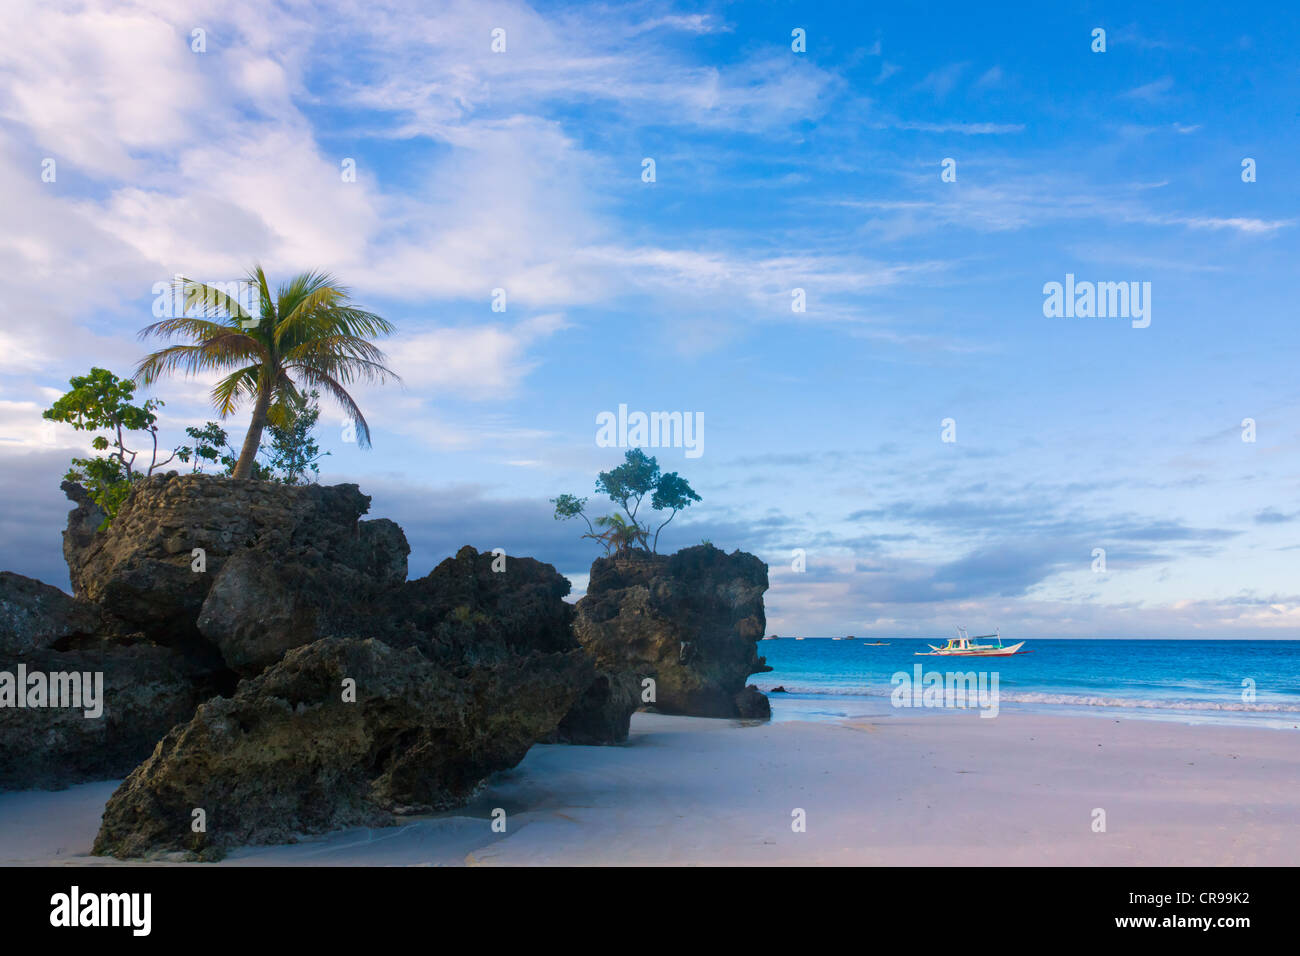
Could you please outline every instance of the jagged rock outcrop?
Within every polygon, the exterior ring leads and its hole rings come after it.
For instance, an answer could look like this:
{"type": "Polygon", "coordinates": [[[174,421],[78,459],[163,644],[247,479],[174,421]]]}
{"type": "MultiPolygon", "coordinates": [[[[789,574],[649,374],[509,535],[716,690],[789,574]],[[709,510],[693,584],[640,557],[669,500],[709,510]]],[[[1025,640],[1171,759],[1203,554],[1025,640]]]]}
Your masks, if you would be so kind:
{"type": "Polygon", "coordinates": [[[462,804],[494,772],[515,766],[534,742],[608,743],[624,740],[646,676],[655,678],[660,711],[717,716],[763,716],[767,701],[744,678],[765,668],[753,645],[764,631],[765,564],[748,555],[695,547],[672,556],[633,554],[597,562],[579,612],[564,601],[570,583],[549,564],[464,548],[419,580],[405,581],[409,548],[400,527],[387,520],[361,521],[371,500],[352,485],[298,487],[175,473],[141,480],[109,526],[76,485],[64,488],[75,502],[64,544],[79,601],[42,592],[22,642],[48,670],[103,670],[105,721],[76,724],[68,711],[17,724],[12,711],[0,720],[0,761],[11,761],[34,734],[45,762],[22,779],[60,782],[116,773],[145,757],[109,801],[95,852],[127,857],[179,851],[211,858],[232,845],[279,841],[348,825],[387,823],[402,814],[462,804]],[[206,827],[195,833],[194,810],[205,812],[206,827]]]}
{"type": "Polygon", "coordinates": [[[751,684],[744,688],[734,696],[735,705],[738,717],[748,719],[768,719],[771,715],[770,701],[756,686],[751,684]]]}
{"type": "Polygon", "coordinates": [[[23,655],[81,637],[95,634],[102,624],[99,610],[92,604],[69,596],[59,589],[37,580],[10,572],[0,572],[0,657],[23,655]]]}
{"type": "Polygon", "coordinates": [[[72,481],[64,480],[59,487],[76,506],[69,512],[66,530],[62,533],[64,558],[69,568],[73,593],[78,597],[85,597],[85,586],[80,572],[85,563],[86,553],[97,533],[106,521],[106,514],[92,499],[84,487],[72,481]]]}
{"type": "Polygon", "coordinates": [[[567,652],[579,648],[572,631],[573,606],[563,601],[572,584],[552,566],[531,558],[500,555],[465,546],[422,578],[408,582],[388,599],[382,615],[370,621],[372,634],[396,647],[416,646],[428,657],[453,667],[496,662],[516,654],[535,651],[547,653],[567,652]]]}
{"type": "Polygon", "coordinates": [[[356,635],[366,632],[376,604],[405,581],[408,545],[399,526],[386,519],[353,522],[356,529],[340,542],[335,534],[286,553],[251,549],[235,552],[219,569],[197,617],[197,628],[202,635],[216,645],[229,666],[244,675],[256,675],[291,649],[328,636],[356,635]]]}
{"type": "Polygon", "coordinates": [[[599,672],[579,696],[572,707],[549,738],[547,742],[577,745],[602,745],[625,742],[628,738],[631,716],[640,705],[641,687],[637,676],[628,672],[599,672]]]}
{"type": "Polygon", "coordinates": [[[276,552],[239,552],[227,558],[200,614],[200,629],[211,634],[204,617],[217,605],[225,619],[246,621],[249,629],[219,643],[231,665],[255,667],[271,650],[279,660],[240,685],[231,697],[208,700],[186,725],[175,727],[111,798],[94,852],[129,857],[180,851],[209,857],[237,844],[276,842],[341,826],[390,824],[396,814],[447,808],[464,802],[490,773],[516,766],[532,744],[549,737],[596,675],[593,664],[571,633],[572,607],[562,600],[571,585],[548,564],[464,548],[421,579],[393,587],[397,553],[405,563],[406,541],[392,523],[364,522],[359,547],[369,549],[373,566],[390,569],[369,594],[347,590],[356,583],[335,563],[294,565],[288,574],[276,569],[276,552]],[[191,825],[194,808],[206,811],[207,831],[195,834],[191,825]],[[331,583],[357,606],[339,607],[325,590],[331,583]],[[357,634],[312,638],[326,620],[329,627],[357,634]],[[346,679],[355,681],[355,700],[345,700],[346,679]],[[254,653],[241,655],[245,634],[254,653]]]}
{"type": "Polygon", "coordinates": [[[125,775],[150,754],[159,739],[177,724],[190,720],[199,701],[221,689],[204,671],[173,650],[151,645],[92,640],[70,651],[34,650],[15,656],[0,655],[0,775],[0,789],[59,788],[88,780],[108,779],[125,775]],[[37,685],[44,685],[44,706],[20,707],[6,695],[34,693],[37,685]],[[77,694],[80,706],[55,706],[50,691],[52,683],[77,694]]]}
{"type": "MultiPolygon", "coordinates": [[[[415,646],[432,659],[453,667],[500,661],[520,652],[563,653],[581,648],[573,632],[574,607],[562,600],[571,590],[570,582],[550,565],[528,558],[507,557],[465,546],[423,578],[407,583],[392,600],[383,619],[386,629],[373,633],[395,646],[415,646]]],[[[548,741],[590,745],[622,742],[627,738],[631,715],[639,704],[639,681],[634,675],[623,673],[597,673],[591,680],[548,741]]]]}
{"type": "Polygon", "coordinates": [[[190,723],[174,729],[110,798],[93,852],[130,857],[185,850],[207,858],[231,845],[288,841],[299,835],[353,825],[381,825],[394,822],[394,814],[441,809],[464,803],[487,774],[516,765],[532,744],[553,729],[590,678],[590,664],[581,652],[520,654],[494,666],[476,666],[462,676],[422,655],[415,647],[398,649],[376,640],[327,639],[293,650],[258,678],[243,682],[232,699],[219,698],[202,705],[190,723]],[[192,825],[196,808],[206,813],[206,832],[195,833],[192,825]],[[344,699],[347,680],[355,681],[355,701],[344,699]]]}
{"type": "Polygon", "coordinates": [[[578,604],[574,630],[583,647],[592,655],[600,671],[653,677],[656,683],[655,709],[668,713],[715,717],[766,716],[766,697],[745,687],[748,675],[770,670],[755,649],[767,625],[762,597],[768,586],[767,566],[753,555],[737,551],[729,555],[710,545],[699,545],[668,556],[636,550],[594,561],[586,595],[578,604]]]}
{"type": "Polygon", "coordinates": [[[123,631],[144,633],[150,640],[201,655],[205,644],[217,648],[229,667],[251,677],[292,648],[327,636],[350,636],[359,630],[372,602],[404,582],[409,548],[399,526],[388,520],[361,522],[371,500],[353,484],[289,486],[266,482],[170,473],[145,479],[136,486],[108,529],[84,536],[94,518],[74,485],[64,489],[79,506],[71,513],[64,544],[76,593],[99,605],[123,631]]]}

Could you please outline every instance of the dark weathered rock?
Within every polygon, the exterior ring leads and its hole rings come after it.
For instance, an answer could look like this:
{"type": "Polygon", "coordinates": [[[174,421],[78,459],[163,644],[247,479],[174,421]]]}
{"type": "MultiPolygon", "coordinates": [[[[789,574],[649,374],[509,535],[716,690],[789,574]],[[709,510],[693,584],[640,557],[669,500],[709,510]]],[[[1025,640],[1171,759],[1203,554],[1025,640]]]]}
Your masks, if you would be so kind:
{"type": "MultiPolygon", "coordinates": [[[[570,582],[550,565],[531,559],[498,555],[465,546],[423,578],[409,582],[389,599],[391,606],[371,620],[372,632],[395,646],[413,646],[452,669],[507,660],[515,654],[527,652],[562,653],[580,648],[571,628],[575,608],[562,600],[571,590],[570,582]]],[[[626,741],[631,715],[638,705],[639,680],[632,674],[608,673],[595,676],[549,739],[553,743],[606,744],[626,741]]]]}
{"type": "Polygon", "coordinates": [[[736,694],[734,698],[738,717],[750,719],[768,719],[771,715],[771,707],[768,698],[754,685],[747,685],[744,689],[736,694]]]}
{"type": "Polygon", "coordinates": [[[79,484],[66,480],[61,483],[61,489],[76,506],[69,513],[66,531],[62,532],[64,557],[69,568],[71,584],[74,594],[79,597],[84,596],[85,588],[80,572],[86,561],[86,553],[97,533],[106,520],[106,515],[100,507],[92,501],[86,489],[79,484]]]}
{"type": "Polygon", "coordinates": [[[766,628],[763,595],[768,586],[767,566],[755,556],[737,551],[729,555],[710,545],[700,545],[666,556],[637,550],[593,562],[587,594],[577,605],[576,634],[601,671],[627,672],[653,677],[657,683],[654,705],[660,712],[715,717],[740,717],[742,706],[752,713],[758,705],[749,697],[737,703],[749,675],[770,670],[755,649],[766,628]]]}
{"type": "Polygon", "coordinates": [[[193,670],[189,661],[170,649],[144,644],[131,646],[100,641],[68,652],[38,650],[16,658],[0,657],[0,671],[17,677],[21,663],[29,674],[76,673],[86,675],[102,674],[102,714],[87,718],[85,708],[49,707],[0,707],[0,789],[57,788],[81,782],[122,777],[149,755],[160,738],[172,727],[189,719],[200,700],[219,689],[206,674],[193,670]]]}
{"type": "Polygon", "coordinates": [[[429,657],[451,666],[496,662],[525,652],[559,653],[579,648],[572,631],[573,607],[562,600],[571,590],[570,582],[552,566],[529,558],[500,556],[465,546],[422,578],[409,582],[387,598],[383,612],[370,622],[375,635],[395,646],[416,646],[429,657]]]}
{"type": "Polygon", "coordinates": [[[238,844],[280,842],[341,826],[390,824],[397,813],[442,809],[462,804],[489,773],[516,765],[530,745],[551,731],[591,676],[590,664],[581,653],[519,655],[503,666],[474,668],[463,677],[425,658],[413,647],[400,650],[374,640],[327,639],[293,650],[258,678],[241,683],[235,695],[203,704],[190,722],[173,730],[110,798],[93,852],[130,858],[168,851],[206,853],[238,844]],[[206,832],[194,833],[192,823],[195,808],[206,813],[206,832]],[[344,701],[344,681],[355,680],[355,702],[344,701]]]}
{"type": "Polygon", "coordinates": [[[628,673],[598,673],[578,698],[547,742],[580,745],[602,745],[625,742],[629,733],[631,716],[640,705],[640,685],[636,675],[628,673]]]}
{"type": "Polygon", "coordinates": [[[0,657],[12,656],[17,657],[86,635],[93,635],[102,626],[100,613],[95,606],[69,596],[59,589],[37,580],[10,572],[0,572],[0,657]]]}
{"type": "Polygon", "coordinates": [[[139,481],[109,527],[82,540],[91,518],[71,516],[65,547],[76,592],[99,604],[125,630],[142,632],[157,643],[194,649],[207,641],[229,654],[229,664],[247,674],[257,673],[289,647],[348,631],[347,622],[363,616],[369,601],[405,580],[408,547],[399,527],[389,521],[361,522],[371,500],[353,484],[289,486],[268,482],[171,473],[139,481]]]}
{"type": "Polygon", "coordinates": [[[290,649],[330,636],[359,636],[367,632],[376,615],[390,612],[385,595],[405,580],[408,546],[400,527],[386,519],[356,523],[355,541],[344,541],[325,552],[296,550],[286,554],[251,549],[236,552],[222,564],[198,614],[197,627],[200,633],[215,644],[230,667],[248,676],[258,674],[290,649]]]}

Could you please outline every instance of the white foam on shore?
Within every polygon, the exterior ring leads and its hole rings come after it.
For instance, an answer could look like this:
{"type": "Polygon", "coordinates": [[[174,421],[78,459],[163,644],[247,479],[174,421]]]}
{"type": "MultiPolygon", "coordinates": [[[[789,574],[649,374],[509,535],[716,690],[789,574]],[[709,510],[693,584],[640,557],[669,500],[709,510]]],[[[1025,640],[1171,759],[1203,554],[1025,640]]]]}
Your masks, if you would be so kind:
{"type": "MultiPolygon", "coordinates": [[[[1267,702],[1219,701],[1114,697],[1094,695],[999,690],[999,698],[1001,702],[1089,707],[1158,709],[1169,710],[1236,712],[1244,713],[1300,713],[1300,701],[1276,703],[1267,702]]],[[[774,687],[782,686],[787,693],[814,696],[871,698],[888,698],[893,689],[881,690],[860,687],[844,688],[813,687],[771,682],[768,686],[756,685],[765,693],[770,693],[774,687]]]]}

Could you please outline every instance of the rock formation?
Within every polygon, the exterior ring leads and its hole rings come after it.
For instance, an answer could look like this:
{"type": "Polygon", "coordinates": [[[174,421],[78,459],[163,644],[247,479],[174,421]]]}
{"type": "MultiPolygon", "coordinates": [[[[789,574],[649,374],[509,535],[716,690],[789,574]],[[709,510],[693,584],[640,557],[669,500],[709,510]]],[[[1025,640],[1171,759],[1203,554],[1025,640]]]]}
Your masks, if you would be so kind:
{"type": "Polygon", "coordinates": [[[637,676],[629,672],[599,672],[584,690],[549,738],[548,742],[578,745],[604,745],[625,742],[629,736],[631,716],[641,704],[641,688],[637,676]]]}
{"type": "Polygon", "coordinates": [[[20,665],[28,674],[77,675],[83,704],[87,704],[97,675],[102,675],[102,684],[95,696],[103,712],[87,718],[85,706],[0,707],[0,789],[60,788],[83,781],[109,779],[127,774],[151,752],[159,739],[177,724],[189,719],[200,701],[221,689],[210,673],[194,665],[174,650],[143,643],[132,645],[108,641],[97,641],[68,651],[39,650],[12,657],[0,655],[0,672],[18,677],[20,665]]]}
{"type": "MultiPolygon", "coordinates": [[[[161,618],[146,619],[137,609],[131,588],[150,576],[171,596],[172,607],[193,613],[195,631],[219,650],[226,665],[248,676],[231,696],[208,700],[186,724],[175,727],[109,800],[95,852],[125,857],[180,852],[209,857],[237,844],[281,841],[345,825],[392,823],[396,813],[441,809],[463,803],[490,773],[516,766],[533,743],[549,737],[596,674],[572,633],[567,579],[542,562],[463,549],[420,580],[404,582],[408,547],[399,527],[389,521],[358,521],[369,500],[353,487],[268,488],[256,482],[174,480],[157,490],[166,516],[145,521],[137,510],[115,540],[87,550],[120,582],[115,588],[96,583],[88,593],[114,596],[114,607],[136,624],[157,628],[161,618]],[[169,558],[194,539],[222,543],[207,555],[211,586],[197,598],[169,558]],[[228,537],[220,523],[245,496],[257,505],[257,522],[240,517],[228,537]],[[191,827],[193,809],[204,809],[208,826],[199,834],[191,827]],[[346,699],[345,680],[354,681],[355,699],[346,699]]],[[[166,626],[174,633],[188,622],[180,611],[166,626]]]]}
{"type": "Polygon", "coordinates": [[[212,644],[230,668],[247,676],[259,673],[288,649],[324,637],[352,634],[369,601],[406,580],[408,546],[400,529],[389,520],[361,522],[371,500],[353,484],[289,486],[264,481],[223,479],[170,473],[141,480],[110,525],[87,540],[83,532],[93,520],[74,486],[64,488],[79,506],[71,515],[64,542],[75,593],[99,605],[121,627],[168,646],[212,644]]]}
{"type": "Polygon", "coordinates": [[[242,683],[233,698],[218,698],[202,705],[188,724],[174,728],[110,798],[93,852],[131,857],[186,850],[210,858],[231,845],[290,841],[298,835],[348,826],[391,824],[395,813],[444,809],[464,803],[487,774],[512,766],[564,715],[587,677],[581,653],[520,656],[512,666],[474,668],[463,680],[411,648],[398,650],[376,640],[325,639],[294,650],[260,676],[242,683]],[[195,833],[194,810],[204,811],[205,830],[195,833]],[[355,696],[348,700],[347,681],[355,681],[355,696]]]}
{"type": "Polygon", "coordinates": [[[136,636],[106,638],[104,616],[99,608],[34,579],[0,571],[0,789],[55,787],[125,774],[143,759],[172,724],[188,719],[198,702],[224,686],[212,668],[136,636]],[[84,706],[49,706],[55,686],[80,700],[84,706]],[[90,708],[99,712],[92,718],[85,715],[90,708]]]}
{"type": "Polygon", "coordinates": [[[70,572],[72,589],[75,595],[84,597],[85,587],[79,572],[85,563],[85,553],[106,521],[106,514],[90,497],[89,493],[79,484],[65,480],[60,487],[76,507],[69,513],[66,529],[63,533],[63,553],[70,572]]]}
{"type": "Polygon", "coordinates": [[[465,802],[490,774],[515,766],[536,741],[599,745],[624,740],[647,678],[655,680],[659,711],[712,716],[766,717],[768,701],[744,680],[764,668],[753,643],[763,635],[766,565],[752,556],[703,546],[667,556],[635,552],[595,562],[588,593],[576,609],[564,601],[570,583],[549,564],[465,547],[418,580],[406,581],[408,546],[401,528],[389,520],[362,520],[371,500],[354,485],[296,486],[171,473],[139,481],[110,526],[80,486],[63,485],[74,503],[63,544],[76,597],[19,575],[0,573],[0,694],[22,691],[6,672],[81,675],[88,687],[102,678],[101,714],[70,707],[0,707],[0,787],[52,786],[130,773],[108,803],[94,852],[126,857],[179,853],[210,859],[239,844],[281,841],[346,825],[388,823],[404,813],[449,808],[465,802]],[[204,810],[205,828],[194,828],[195,810],[204,810]]]}
{"type": "Polygon", "coordinates": [[[634,550],[594,561],[586,596],[578,602],[575,631],[582,646],[592,655],[600,672],[655,679],[655,709],[668,713],[715,717],[766,717],[771,713],[765,696],[745,684],[748,675],[770,670],[755,649],[767,625],[762,597],[768,586],[767,566],[755,556],[737,551],[729,555],[710,545],[699,545],[668,556],[634,550]]]}
{"type": "Polygon", "coordinates": [[[41,650],[82,637],[95,634],[102,625],[100,612],[94,605],[68,596],[57,588],[11,572],[0,572],[0,657],[15,657],[41,650]]]}

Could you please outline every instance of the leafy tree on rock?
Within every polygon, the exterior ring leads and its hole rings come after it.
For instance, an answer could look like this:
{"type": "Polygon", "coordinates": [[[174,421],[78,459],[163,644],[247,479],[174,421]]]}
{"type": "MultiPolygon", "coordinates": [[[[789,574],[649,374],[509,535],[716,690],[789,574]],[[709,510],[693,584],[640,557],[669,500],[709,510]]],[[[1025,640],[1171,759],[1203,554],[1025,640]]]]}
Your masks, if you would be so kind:
{"type": "Polygon", "coordinates": [[[78,431],[107,432],[95,436],[91,443],[94,450],[110,452],[105,456],[73,459],[65,480],[79,482],[110,519],[114,516],[135,481],[152,474],[178,456],[179,449],[160,459],[156,410],[165,404],[160,400],[151,399],[133,405],[135,382],[119,378],[110,371],[95,366],[87,375],[73,377],[68,382],[72,388],[42,413],[44,419],[70,425],[78,431]],[[148,467],[136,468],[140,451],[127,447],[132,433],[145,433],[152,447],[148,467]]]}
{"type": "Polygon", "coordinates": [[[626,451],[624,463],[608,471],[599,473],[595,491],[607,495],[622,511],[592,520],[584,513],[588,499],[565,493],[550,501],[555,505],[554,517],[559,521],[581,516],[590,531],[581,537],[601,541],[607,552],[621,553],[637,546],[651,552],[656,552],[659,534],[676,514],[701,498],[677,472],[662,473],[656,459],[637,447],[626,451]],[[669,511],[669,515],[652,532],[650,522],[642,522],[642,507],[648,503],[648,509],[658,512],[669,511]]]}

